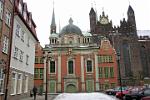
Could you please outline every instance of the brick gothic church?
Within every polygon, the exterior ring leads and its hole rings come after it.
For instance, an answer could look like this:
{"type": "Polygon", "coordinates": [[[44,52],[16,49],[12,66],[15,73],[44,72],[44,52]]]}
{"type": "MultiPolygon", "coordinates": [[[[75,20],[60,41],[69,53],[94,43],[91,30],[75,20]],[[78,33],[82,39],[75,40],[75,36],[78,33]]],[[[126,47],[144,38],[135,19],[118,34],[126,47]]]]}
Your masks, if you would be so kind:
{"type": "Polygon", "coordinates": [[[93,38],[94,41],[98,43],[100,39],[99,40],[100,36],[106,36],[111,42],[111,43],[115,49],[115,50],[120,52],[121,56],[120,60],[121,74],[123,82],[123,83],[131,85],[137,83],[138,85],[140,81],[144,79],[144,77],[150,77],[150,39],[148,36],[138,37],[137,33],[135,16],[133,8],[129,5],[127,13],[127,21],[124,17],[123,20],[120,20],[120,26],[116,26],[118,27],[112,25],[112,21],[109,21],[108,16],[107,17],[103,11],[101,16],[100,14],[99,20],[97,20],[97,16],[96,13],[92,7],[89,14],[90,20],[90,30],[92,34],[93,38]]]}

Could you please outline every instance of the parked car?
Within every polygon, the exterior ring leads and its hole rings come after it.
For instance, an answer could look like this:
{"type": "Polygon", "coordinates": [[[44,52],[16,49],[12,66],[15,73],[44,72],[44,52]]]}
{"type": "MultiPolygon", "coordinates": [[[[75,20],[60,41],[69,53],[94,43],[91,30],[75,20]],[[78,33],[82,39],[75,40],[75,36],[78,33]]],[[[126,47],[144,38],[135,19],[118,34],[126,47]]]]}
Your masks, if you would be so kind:
{"type": "Polygon", "coordinates": [[[107,89],[105,92],[106,94],[111,95],[115,95],[116,93],[115,89],[107,89]]]}
{"type": "Polygon", "coordinates": [[[145,96],[147,97],[144,97],[140,100],[150,100],[150,96],[145,96]]]}
{"type": "Polygon", "coordinates": [[[129,93],[129,91],[127,90],[123,90],[122,92],[120,91],[116,93],[116,97],[119,98],[119,99],[124,98],[125,95],[129,93]]]}
{"type": "MultiPolygon", "coordinates": [[[[117,87],[113,89],[109,89],[104,92],[109,95],[114,95],[115,96],[117,92],[120,92],[121,90],[121,88],[119,87],[117,87]]],[[[127,90],[127,87],[122,87],[122,91],[127,90]]]]}
{"type": "Polygon", "coordinates": [[[150,88],[146,88],[138,92],[133,92],[132,94],[132,92],[128,94],[125,95],[125,100],[141,100],[141,98],[148,96],[150,96],[150,88]]]}

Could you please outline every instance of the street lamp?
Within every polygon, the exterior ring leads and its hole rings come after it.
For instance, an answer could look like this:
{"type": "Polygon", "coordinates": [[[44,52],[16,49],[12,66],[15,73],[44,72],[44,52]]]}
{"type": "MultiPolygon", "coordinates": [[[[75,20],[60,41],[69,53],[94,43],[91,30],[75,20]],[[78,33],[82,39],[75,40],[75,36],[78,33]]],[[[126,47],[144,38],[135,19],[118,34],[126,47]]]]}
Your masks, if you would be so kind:
{"type": "Polygon", "coordinates": [[[48,83],[48,71],[47,73],[48,69],[48,65],[49,67],[48,61],[49,63],[51,56],[50,58],[50,53],[52,52],[49,51],[47,52],[43,52],[44,55],[43,58],[46,59],[46,70],[44,67],[45,72],[46,76],[45,74],[46,79],[45,86],[45,100],[48,100],[48,95],[47,97],[48,89],[48,85],[47,87],[48,83]]]}
{"type": "Polygon", "coordinates": [[[122,81],[121,77],[120,64],[120,50],[118,48],[117,53],[117,59],[118,69],[119,73],[118,71],[119,77],[119,82],[121,90],[121,100],[123,99],[122,96],[122,81]]]}

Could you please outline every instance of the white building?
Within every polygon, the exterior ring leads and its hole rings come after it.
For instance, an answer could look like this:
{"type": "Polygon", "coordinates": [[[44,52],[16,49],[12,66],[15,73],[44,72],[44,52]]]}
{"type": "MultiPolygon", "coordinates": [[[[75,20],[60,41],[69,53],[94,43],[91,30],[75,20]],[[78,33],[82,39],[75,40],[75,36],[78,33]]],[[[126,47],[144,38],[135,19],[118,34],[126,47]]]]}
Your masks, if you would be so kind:
{"type": "Polygon", "coordinates": [[[29,94],[31,89],[33,88],[34,70],[35,49],[35,44],[36,44],[38,40],[36,36],[36,32],[35,29],[36,25],[34,23],[32,19],[32,15],[31,13],[27,11],[27,5],[20,0],[18,1],[16,1],[15,11],[14,15],[13,30],[12,42],[11,53],[10,69],[9,94],[9,98],[7,99],[11,98],[11,100],[15,100],[27,96],[27,94],[29,94]]]}

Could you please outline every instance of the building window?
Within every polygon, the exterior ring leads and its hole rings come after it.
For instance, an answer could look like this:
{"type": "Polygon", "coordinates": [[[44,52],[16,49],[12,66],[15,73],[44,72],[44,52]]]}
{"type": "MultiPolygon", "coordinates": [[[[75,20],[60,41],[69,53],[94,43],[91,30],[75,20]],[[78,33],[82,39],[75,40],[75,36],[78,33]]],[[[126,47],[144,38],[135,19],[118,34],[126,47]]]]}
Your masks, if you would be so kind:
{"type": "Polygon", "coordinates": [[[50,73],[55,73],[55,61],[50,61],[50,73]]]}
{"type": "Polygon", "coordinates": [[[68,74],[73,74],[74,73],[73,70],[73,61],[68,61],[68,74]]]}
{"type": "Polygon", "coordinates": [[[17,79],[17,92],[19,95],[22,91],[22,74],[18,74],[17,79]]]}
{"type": "Polygon", "coordinates": [[[92,72],[92,61],[91,60],[87,60],[87,72],[92,72]]]}
{"type": "Polygon", "coordinates": [[[52,39],[52,44],[54,44],[54,39],[52,39]]]}
{"type": "Polygon", "coordinates": [[[25,76],[24,79],[24,93],[28,92],[28,76],[25,76]]]}
{"type": "Polygon", "coordinates": [[[39,78],[42,79],[43,79],[43,68],[38,69],[40,70],[39,73],[40,71],[39,75],[39,78]]]}
{"type": "Polygon", "coordinates": [[[20,51],[20,59],[19,59],[22,63],[23,59],[23,53],[24,53],[21,49],[20,51]]]}
{"type": "Polygon", "coordinates": [[[16,46],[14,49],[14,58],[18,59],[18,48],[16,46]]]}
{"type": "Polygon", "coordinates": [[[128,43],[126,42],[128,41],[123,41],[122,48],[123,52],[122,50],[123,54],[123,58],[125,70],[125,76],[128,77],[132,76],[131,63],[131,58],[130,51],[130,47],[128,43]]]}
{"type": "Polygon", "coordinates": [[[16,73],[12,73],[12,77],[11,88],[11,94],[16,94],[16,85],[17,87],[16,80],[16,73]]]}
{"type": "Polygon", "coordinates": [[[24,43],[24,37],[25,33],[22,29],[21,38],[21,39],[24,43]]]}
{"type": "Polygon", "coordinates": [[[38,79],[39,71],[38,73],[38,68],[35,68],[34,74],[34,78],[37,79],[38,79]]]}
{"type": "Polygon", "coordinates": [[[88,43],[90,43],[90,38],[87,38],[88,43]]]}
{"type": "Polygon", "coordinates": [[[27,44],[28,48],[30,45],[30,37],[28,35],[27,44]]]}
{"type": "Polygon", "coordinates": [[[78,38],[78,43],[80,43],[80,38],[78,38]]]}
{"type": "Polygon", "coordinates": [[[103,78],[103,67],[99,67],[99,78],[103,78]]]}
{"type": "Polygon", "coordinates": [[[99,56],[98,57],[98,63],[112,63],[113,61],[112,56],[110,55],[101,55],[99,56]]]}
{"type": "Polygon", "coordinates": [[[109,62],[113,62],[112,56],[108,56],[108,60],[109,62]]]}
{"type": "Polygon", "coordinates": [[[105,78],[108,78],[109,76],[109,67],[104,67],[104,72],[105,78]]]}
{"type": "Polygon", "coordinates": [[[38,64],[39,62],[38,58],[39,59],[40,58],[36,56],[35,59],[35,64],[38,64]]]}
{"type": "Polygon", "coordinates": [[[0,18],[2,21],[3,17],[3,4],[1,0],[0,2],[0,18]]]}
{"type": "Polygon", "coordinates": [[[3,70],[4,69],[0,68],[0,93],[3,93],[4,85],[4,81],[3,70]]]}
{"type": "Polygon", "coordinates": [[[110,77],[113,78],[114,76],[114,68],[112,67],[110,67],[110,77]]]}
{"type": "Polygon", "coordinates": [[[11,23],[11,13],[7,10],[6,13],[5,22],[9,27],[11,23]]]}
{"type": "Polygon", "coordinates": [[[44,60],[41,56],[40,61],[40,63],[43,64],[44,62],[44,60]]]}
{"type": "Polygon", "coordinates": [[[15,32],[18,37],[20,37],[20,32],[21,28],[19,24],[16,25],[16,30],[15,31],[17,32],[15,32]]]}
{"type": "Polygon", "coordinates": [[[69,44],[72,44],[74,42],[70,41],[69,40],[69,44]]]}
{"type": "Polygon", "coordinates": [[[26,55],[26,65],[30,64],[29,63],[29,55],[26,55]]]}
{"type": "Polygon", "coordinates": [[[8,52],[9,39],[10,38],[8,38],[5,36],[4,35],[3,42],[3,50],[2,48],[3,53],[7,54],[8,52]]]}
{"type": "Polygon", "coordinates": [[[43,79],[43,68],[35,68],[34,74],[34,78],[37,79],[43,79]]]}

